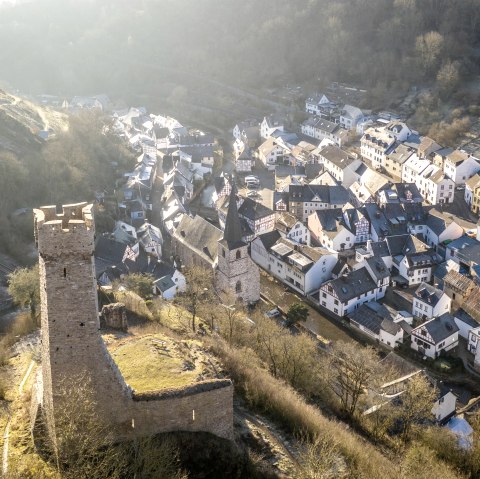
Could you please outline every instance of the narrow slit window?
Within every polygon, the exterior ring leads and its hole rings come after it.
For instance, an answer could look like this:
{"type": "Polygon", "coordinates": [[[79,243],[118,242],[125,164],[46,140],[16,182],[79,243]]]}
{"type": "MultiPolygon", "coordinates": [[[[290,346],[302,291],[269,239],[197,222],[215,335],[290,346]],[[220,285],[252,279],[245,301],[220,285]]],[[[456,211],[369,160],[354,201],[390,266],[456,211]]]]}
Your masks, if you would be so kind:
{"type": "Polygon", "coordinates": [[[67,276],[67,269],[65,268],[63,268],[63,277],[66,278],[67,276]]]}

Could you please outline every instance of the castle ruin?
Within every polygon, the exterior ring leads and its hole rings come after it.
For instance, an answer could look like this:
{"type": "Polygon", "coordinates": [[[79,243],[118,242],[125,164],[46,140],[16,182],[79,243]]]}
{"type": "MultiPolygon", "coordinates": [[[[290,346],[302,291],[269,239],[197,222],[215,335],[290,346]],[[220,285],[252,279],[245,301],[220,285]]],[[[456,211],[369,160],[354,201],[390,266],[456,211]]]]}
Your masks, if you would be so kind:
{"type": "Polygon", "coordinates": [[[63,214],[57,214],[55,205],[34,210],[35,238],[39,254],[41,303],[41,320],[42,364],[32,396],[32,420],[34,425],[39,423],[40,418],[44,421],[50,434],[55,436],[55,416],[62,406],[58,390],[64,383],[86,374],[90,378],[97,404],[99,416],[113,427],[118,439],[127,439],[174,431],[206,431],[227,439],[233,439],[233,386],[230,380],[211,380],[198,383],[176,390],[137,393],[129,387],[107,350],[100,333],[97,294],[94,265],[94,227],[91,204],[81,203],[63,206],[63,214]]]}

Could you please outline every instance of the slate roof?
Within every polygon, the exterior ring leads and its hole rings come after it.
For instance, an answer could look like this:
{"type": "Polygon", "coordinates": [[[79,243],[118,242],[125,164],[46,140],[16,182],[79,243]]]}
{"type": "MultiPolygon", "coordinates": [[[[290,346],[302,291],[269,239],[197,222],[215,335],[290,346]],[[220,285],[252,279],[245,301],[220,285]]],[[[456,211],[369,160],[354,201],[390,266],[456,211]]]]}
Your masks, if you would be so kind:
{"type": "Polygon", "coordinates": [[[341,302],[345,303],[352,299],[357,297],[362,294],[366,293],[375,289],[377,286],[376,284],[365,267],[360,268],[360,269],[352,271],[347,275],[330,281],[325,284],[333,289],[341,302]]]}
{"type": "Polygon", "coordinates": [[[386,241],[380,241],[378,242],[372,242],[371,245],[372,251],[375,257],[386,257],[390,256],[390,251],[389,253],[388,245],[386,241]]]}
{"type": "Polygon", "coordinates": [[[276,228],[285,233],[288,233],[293,226],[298,222],[298,219],[292,214],[288,212],[282,212],[277,214],[275,225],[276,228]]]}
{"type": "Polygon", "coordinates": [[[274,211],[265,206],[261,203],[257,202],[252,199],[247,197],[243,201],[238,210],[238,214],[242,217],[252,220],[258,220],[269,216],[274,215],[274,211]]]}
{"type": "Polygon", "coordinates": [[[280,232],[276,230],[272,230],[274,231],[266,232],[257,236],[257,240],[258,238],[262,243],[264,247],[267,251],[271,249],[271,248],[281,237],[280,232]]]}
{"type": "Polygon", "coordinates": [[[347,262],[346,258],[343,257],[339,257],[333,269],[332,270],[332,275],[339,275],[342,270],[347,263],[347,262]]]}
{"type": "Polygon", "coordinates": [[[460,262],[468,264],[480,264],[480,243],[477,242],[458,250],[456,254],[457,257],[460,262]]]}
{"type": "Polygon", "coordinates": [[[231,189],[227,215],[226,215],[224,232],[222,240],[222,244],[226,244],[229,249],[235,249],[246,245],[245,244],[242,239],[242,226],[240,221],[239,212],[237,208],[236,193],[236,188],[234,183],[231,189]]]}
{"type": "Polygon", "coordinates": [[[119,265],[122,264],[122,260],[126,250],[127,246],[125,243],[119,242],[105,235],[101,235],[97,237],[95,245],[95,257],[111,263],[115,265],[119,265]]]}
{"type": "Polygon", "coordinates": [[[336,166],[342,169],[348,168],[356,159],[352,157],[345,151],[335,145],[327,145],[320,151],[320,155],[328,161],[332,163],[336,166]]]}
{"type": "Polygon", "coordinates": [[[175,283],[172,278],[172,277],[168,275],[156,280],[153,282],[156,287],[163,293],[167,291],[173,287],[175,287],[175,283]]]}
{"type": "Polygon", "coordinates": [[[416,184],[414,183],[394,183],[394,187],[397,193],[399,199],[403,202],[409,201],[418,202],[422,202],[423,198],[416,184]],[[413,195],[411,200],[407,200],[407,192],[409,192],[413,195]]]}
{"type": "Polygon", "coordinates": [[[183,215],[182,219],[179,224],[174,233],[175,240],[183,244],[198,255],[204,260],[212,264],[216,261],[218,249],[217,243],[223,237],[223,232],[203,218],[198,215],[193,218],[187,215],[183,215]]]}
{"type": "Polygon", "coordinates": [[[345,205],[349,200],[348,191],[343,186],[315,185],[291,185],[289,189],[289,197],[290,201],[299,202],[311,202],[315,196],[319,197],[321,202],[331,204],[345,205]]]}
{"type": "MultiPolygon", "coordinates": [[[[420,329],[425,328],[432,338],[436,345],[459,331],[459,329],[452,315],[448,313],[444,313],[444,314],[436,318],[430,320],[414,329],[414,332],[420,331],[420,329]]],[[[419,337],[421,335],[417,333],[419,337]]]]}
{"type": "Polygon", "coordinates": [[[399,324],[393,322],[392,316],[386,307],[376,302],[364,303],[355,311],[348,315],[350,321],[354,322],[364,327],[376,335],[380,335],[380,330],[383,330],[393,335],[398,334],[402,328],[399,324]]]}
{"type": "Polygon", "coordinates": [[[377,281],[387,278],[391,275],[385,263],[382,258],[371,256],[365,260],[369,266],[377,281]]]}
{"type": "Polygon", "coordinates": [[[415,298],[425,303],[435,307],[439,300],[443,296],[444,292],[438,289],[433,286],[426,283],[422,282],[414,293],[414,298],[415,298]]]}
{"type": "Polygon", "coordinates": [[[463,309],[459,309],[454,315],[455,318],[458,319],[468,325],[472,328],[476,328],[476,327],[480,326],[480,323],[464,310],[463,309]]]}
{"type": "Polygon", "coordinates": [[[328,209],[315,211],[314,213],[317,217],[323,231],[327,232],[328,231],[338,231],[340,222],[342,218],[342,209],[338,208],[333,209],[328,209]]]}

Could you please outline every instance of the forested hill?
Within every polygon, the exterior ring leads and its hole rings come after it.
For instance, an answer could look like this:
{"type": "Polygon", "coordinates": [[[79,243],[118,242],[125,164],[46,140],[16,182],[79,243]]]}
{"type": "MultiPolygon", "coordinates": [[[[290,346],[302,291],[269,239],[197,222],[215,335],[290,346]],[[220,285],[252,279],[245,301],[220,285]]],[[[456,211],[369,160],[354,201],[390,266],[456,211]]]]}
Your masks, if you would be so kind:
{"type": "Polygon", "coordinates": [[[205,77],[241,87],[269,87],[292,82],[311,83],[335,80],[355,83],[372,89],[405,89],[413,85],[435,83],[438,75],[444,80],[468,77],[477,72],[476,51],[480,33],[480,0],[243,0],[138,0],[134,2],[123,0],[34,0],[30,3],[3,8],[0,17],[0,79],[28,92],[37,93],[77,94],[104,91],[110,94],[143,91],[154,95],[157,85],[168,81],[179,82],[183,78],[205,77]]]}

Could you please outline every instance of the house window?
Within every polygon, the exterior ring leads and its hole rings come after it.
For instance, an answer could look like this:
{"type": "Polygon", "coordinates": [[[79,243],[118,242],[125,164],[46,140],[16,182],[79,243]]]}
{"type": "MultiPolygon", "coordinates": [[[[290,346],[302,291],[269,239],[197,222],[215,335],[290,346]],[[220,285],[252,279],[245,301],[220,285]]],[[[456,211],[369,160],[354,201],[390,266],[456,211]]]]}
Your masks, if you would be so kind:
{"type": "Polygon", "coordinates": [[[338,300],[334,300],[334,304],[337,305],[339,304],[338,300]]]}
{"type": "Polygon", "coordinates": [[[337,314],[338,314],[338,309],[336,308],[334,308],[334,313],[337,314]]]}

